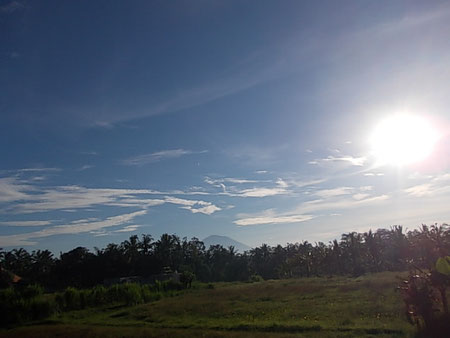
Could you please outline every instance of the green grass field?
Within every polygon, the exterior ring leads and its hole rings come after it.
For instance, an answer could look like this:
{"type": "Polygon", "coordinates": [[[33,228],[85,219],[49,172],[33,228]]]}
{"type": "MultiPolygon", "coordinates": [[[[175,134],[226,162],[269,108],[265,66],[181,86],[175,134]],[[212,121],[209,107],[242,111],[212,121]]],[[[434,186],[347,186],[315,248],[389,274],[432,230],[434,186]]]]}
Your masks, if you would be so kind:
{"type": "Polygon", "coordinates": [[[213,288],[197,285],[195,289],[188,290],[177,295],[142,305],[131,307],[120,306],[95,308],[58,314],[45,321],[0,331],[0,337],[181,337],[407,337],[413,335],[414,329],[405,319],[403,301],[395,288],[399,281],[396,277],[400,273],[380,273],[356,278],[347,278],[343,277],[275,280],[252,283],[216,283],[213,288]]]}

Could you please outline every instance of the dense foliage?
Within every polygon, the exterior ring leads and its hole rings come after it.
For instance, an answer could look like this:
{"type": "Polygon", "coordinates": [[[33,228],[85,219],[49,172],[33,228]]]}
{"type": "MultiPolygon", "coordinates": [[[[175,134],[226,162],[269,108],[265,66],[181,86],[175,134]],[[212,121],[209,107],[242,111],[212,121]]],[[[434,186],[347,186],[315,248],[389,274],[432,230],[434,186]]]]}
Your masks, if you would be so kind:
{"type": "Polygon", "coordinates": [[[94,252],[82,247],[78,247],[55,258],[49,250],[37,250],[30,253],[23,248],[0,252],[0,263],[3,268],[20,276],[28,283],[37,283],[50,290],[62,289],[69,286],[83,288],[101,284],[105,279],[126,276],[148,276],[158,274],[169,268],[173,271],[183,272],[204,282],[221,281],[245,281],[261,277],[265,279],[336,275],[348,275],[357,276],[367,272],[394,271],[405,270],[412,264],[418,268],[428,268],[434,265],[438,258],[450,254],[450,229],[447,224],[429,226],[423,225],[420,229],[407,232],[400,226],[361,233],[354,232],[343,234],[340,241],[336,240],[327,244],[320,242],[314,244],[307,242],[274,246],[263,244],[244,253],[237,253],[233,247],[225,248],[217,244],[205,249],[204,243],[194,237],[190,240],[173,235],[165,234],[158,240],[154,240],[150,235],[134,236],[119,244],[112,243],[101,249],[96,248],[94,252]]]}
{"type": "Polygon", "coordinates": [[[89,289],[79,289],[70,287],[52,294],[44,294],[42,287],[35,285],[19,285],[15,287],[11,287],[0,290],[0,327],[12,325],[46,318],[55,313],[59,313],[74,310],[80,310],[92,307],[96,307],[114,304],[130,306],[157,300],[165,296],[171,296],[184,287],[182,284],[171,281],[157,281],[153,285],[132,283],[116,284],[106,287],[99,285],[89,289]]]}

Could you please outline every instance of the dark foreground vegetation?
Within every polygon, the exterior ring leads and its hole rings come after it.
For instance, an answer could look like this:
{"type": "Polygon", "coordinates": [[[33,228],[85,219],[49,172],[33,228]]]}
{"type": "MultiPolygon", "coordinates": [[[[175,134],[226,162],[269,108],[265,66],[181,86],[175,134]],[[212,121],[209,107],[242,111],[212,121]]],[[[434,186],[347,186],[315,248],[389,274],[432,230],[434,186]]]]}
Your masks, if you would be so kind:
{"type": "MultiPolygon", "coordinates": [[[[85,248],[79,247],[55,258],[51,252],[38,250],[30,253],[23,249],[1,251],[2,287],[7,288],[0,292],[1,313],[9,313],[1,319],[4,326],[57,317],[65,325],[71,322],[65,314],[80,310],[80,324],[87,325],[89,309],[103,307],[102,311],[120,319],[120,324],[143,325],[142,320],[162,334],[166,328],[176,336],[175,330],[186,328],[194,330],[225,330],[227,335],[235,331],[282,332],[344,332],[351,326],[350,334],[357,332],[370,334],[372,328],[374,334],[401,335],[408,331],[401,326],[409,320],[423,337],[446,337],[450,333],[447,289],[450,283],[450,230],[446,224],[428,227],[424,225],[419,229],[405,233],[400,225],[372,232],[343,234],[340,241],[313,244],[306,242],[272,247],[264,244],[245,253],[237,253],[233,247],[225,248],[218,245],[207,248],[197,238],[189,239],[166,234],[156,241],[149,235],[133,236],[120,244],[109,244],[105,249],[95,249],[94,254],[85,248]],[[192,309],[186,301],[178,299],[174,303],[186,321],[181,324],[167,324],[174,320],[158,312],[171,301],[167,297],[183,294],[182,299],[193,297],[210,297],[209,292],[215,292],[214,297],[220,295],[220,291],[179,291],[190,287],[193,279],[215,288],[214,282],[257,282],[279,279],[279,282],[264,282],[268,289],[250,284],[239,284],[226,291],[260,292],[258,300],[252,303],[255,311],[270,312],[275,303],[289,308],[301,300],[312,297],[307,310],[296,308],[285,327],[278,315],[268,320],[264,314],[264,323],[255,323],[246,310],[231,313],[220,305],[221,299],[205,299],[201,309],[192,309]],[[350,324],[335,313],[339,306],[332,311],[339,319],[330,319],[333,323],[304,326],[299,313],[307,313],[306,319],[314,313],[316,318],[325,318],[337,303],[356,308],[363,320],[371,305],[367,298],[375,298],[387,292],[384,299],[393,306],[388,312],[379,311],[379,316],[385,316],[387,326],[355,326],[355,317],[348,318],[350,324]],[[385,282],[382,291],[363,290],[351,281],[362,281],[361,276],[370,272],[407,271],[401,280],[385,282]],[[104,287],[104,282],[117,277],[132,276],[151,277],[178,270],[179,281],[161,281],[151,284],[127,284],[104,287]],[[206,311],[209,323],[212,312],[221,320],[233,318],[231,322],[203,325],[201,319],[185,315],[191,311],[206,311]],[[290,295],[270,294],[270,288],[296,284],[304,286],[290,295]],[[149,303],[122,316],[114,312],[116,307],[130,306],[142,303],[149,303]],[[158,320],[140,318],[136,313],[145,309],[153,309],[158,320]],[[359,301],[345,292],[346,286],[367,301],[359,301]],[[322,292],[315,293],[314,282],[323,286],[322,292]],[[399,318],[395,325],[387,325],[388,318],[399,318]],[[287,278],[310,277],[302,280],[282,281],[287,278]],[[334,291],[334,298],[328,298],[334,291]],[[397,292],[393,297],[394,288],[397,292]]],[[[240,298],[233,299],[226,298],[226,302],[239,302],[240,298]]]]}
{"type": "Polygon", "coordinates": [[[340,241],[336,240],[327,244],[320,242],[314,244],[307,242],[274,246],[262,245],[244,253],[237,253],[233,247],[225,248],[219,245],[206,248],[200,240],[194,238],[190,240],[173,235],[165,234],[158,240],[154,240],[150,235],[134,236],[119,244],[111,243],[105,248],[91,252],[82,246],[62,254],[57,258],[48,250],[38,250],[30,253],[23,249],[16,249],[9,251],[0,251],[0,263],[3,268],[21,277],[29,283],[37,283],[50,290],[56,290],[70,286],[84,288],[102,284],[105,279],[126,276],[148,276],[161,273],[167,267],[177,272],[189,271],[193,273],[197,280],[205,282],[226,281],[246,281],[254,275],[260,276],[264,279],[340,275],[358,276],[368,272],[401,271],[408,269],[412,262],[416,267],[426,269],[435,264],[437,259],[449,254],[450,246],[450,231],[447,225],[427,227],[423,225],[420,229],[404,233],[402,226],[395,226],[390,229],[380,229],[374,232],[358,233],[354,232],[343,234],[340,241]]]}

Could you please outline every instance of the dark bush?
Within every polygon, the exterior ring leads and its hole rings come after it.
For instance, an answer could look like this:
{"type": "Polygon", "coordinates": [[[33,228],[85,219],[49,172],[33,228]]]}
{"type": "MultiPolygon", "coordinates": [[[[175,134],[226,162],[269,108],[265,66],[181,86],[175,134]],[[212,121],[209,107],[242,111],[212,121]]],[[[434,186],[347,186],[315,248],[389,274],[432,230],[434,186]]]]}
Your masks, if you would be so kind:
{"type": "Polygon", "coordinates": [[[38,320],[50,316],[55,310],[55,305],[49,298],[45,298],[42,294],[42,288],[35,286],[31,286],[18,290],[11,288],[0,291],[0,313],[3,313],[0,317],[0,323],[2,327],[21,323],[32,320],[38,320]]]}
{"type": "Polygon", "coordinates": [[[69,310],[81,309],[80,302],[80,291],[72,287],[67,287],[63,294],[64,304],[64,309],[69,310]]]}

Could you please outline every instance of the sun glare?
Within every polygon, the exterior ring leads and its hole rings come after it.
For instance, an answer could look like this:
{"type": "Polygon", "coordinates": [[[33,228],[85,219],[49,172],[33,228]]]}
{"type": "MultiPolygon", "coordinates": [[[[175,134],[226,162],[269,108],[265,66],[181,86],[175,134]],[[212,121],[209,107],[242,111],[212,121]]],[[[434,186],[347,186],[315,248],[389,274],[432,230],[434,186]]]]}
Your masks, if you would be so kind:
{"type": "Polygon", "coordinates": [[[373,153],[379,165],[393,165],[402,166],[415,163],[426,159],[432,152],[438,137],[437,132],[428,120],[420,116],[404,114],[399,114],[388,117],[377,125],[370,139],[373,153]]]}

